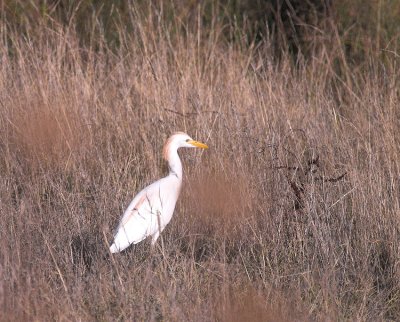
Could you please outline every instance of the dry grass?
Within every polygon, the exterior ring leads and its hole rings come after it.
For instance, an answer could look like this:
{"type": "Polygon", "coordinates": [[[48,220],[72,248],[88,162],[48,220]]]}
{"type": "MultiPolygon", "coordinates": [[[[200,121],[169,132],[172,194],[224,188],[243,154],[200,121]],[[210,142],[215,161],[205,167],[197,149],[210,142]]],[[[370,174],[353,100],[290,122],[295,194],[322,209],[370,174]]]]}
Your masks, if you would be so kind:
{"type": "Polygon", "coordinates": [[[212,32],[205,33],[200,26],[164,26],[156,14],[143,17],[132,14],[134,33],[127,33],[120,27],[121,48],[113,52],[95,35],[90,45],[80,45],[72,27],[41,27],[40,36],[31,38],[5,31],[0,52],[0,171],[2,178],[0,185],[0,297],[2,320],[60,320],[109,321],[114,320],[187,321],[400,320],[399,159],[399,71],[397,61],[389,61],[384,67],[377,61],[342,78],[335,71],[340,42],[321,43],[312,60],[292,63],[289,56],[278,61],[273,59],[268,40],[256,46],[225,43],[220,36],[229,28],[215,23],[212,32]],[[205,153],[182,151],[185,175],[183,191],[174,216],[156,250],[151,254],[148,243],[138,244],[122,254],[109,257],[107,246],[121,213],[135,193],[142,187],[163,174],[162,145],[167,136],[175,130],[184,131],[211,146],[205,153]]]}

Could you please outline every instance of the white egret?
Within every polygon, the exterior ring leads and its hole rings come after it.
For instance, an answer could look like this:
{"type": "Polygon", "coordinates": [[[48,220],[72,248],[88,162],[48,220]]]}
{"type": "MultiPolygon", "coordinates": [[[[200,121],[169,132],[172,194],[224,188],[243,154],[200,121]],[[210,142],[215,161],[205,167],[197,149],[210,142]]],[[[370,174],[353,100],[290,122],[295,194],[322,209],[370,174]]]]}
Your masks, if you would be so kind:
{"type": "Polygon", "coordinates": [[[160,234],[172,218],[176,202],[180,192],[182,181],[182,164],[177,151],[181,147],[191,148],[195,147],[207,149],[207,145],[194,140],[186,134],[182,132],[177,132],[170,137],[165,144],[163,150],[163,157],[168,162],[169,170],[169,174],[165,177],[151,184],[138,193],[131,202],[122,217],[116,232],[113,243],[110,248],[111,253],[116,253],[123,250],[132,244],[137,244],[149,236],[152,237],[151,245],[155,244],[160,234]]]}

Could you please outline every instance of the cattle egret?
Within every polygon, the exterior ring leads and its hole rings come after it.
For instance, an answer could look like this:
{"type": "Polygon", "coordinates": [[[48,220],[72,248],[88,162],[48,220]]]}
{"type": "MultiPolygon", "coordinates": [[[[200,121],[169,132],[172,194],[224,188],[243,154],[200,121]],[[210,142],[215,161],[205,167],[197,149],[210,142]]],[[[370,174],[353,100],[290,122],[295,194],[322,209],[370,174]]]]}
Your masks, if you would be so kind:
{"type": "Polygon", "coordinates": [[[169,174],[165,177],[151,184],[138,193],[131,202],[122,217],[115,234],[113,243],[110,248],[111,253],[116,253],[122,251],[132,244],[137,244],[149,236],[152,237],[151,245],[155,244],[160,234],[170,221],[172,217],[177,199],[179,195],[182,183],[182,164],[177,151],[180,147],[191,148],[196,147],[204,149],[209,147],[205,144],[195,141],[186,134],[181,132],[177,132],[170,137],[166,142],[163,149],[163,157],[168,162],[169,170],[169,174]]]}

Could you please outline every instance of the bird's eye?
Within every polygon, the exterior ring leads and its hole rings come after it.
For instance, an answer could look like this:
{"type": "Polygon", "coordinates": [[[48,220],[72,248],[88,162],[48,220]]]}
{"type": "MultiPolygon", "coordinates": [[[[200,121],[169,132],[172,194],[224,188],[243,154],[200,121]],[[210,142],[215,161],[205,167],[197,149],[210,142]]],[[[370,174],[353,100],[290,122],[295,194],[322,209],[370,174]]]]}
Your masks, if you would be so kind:
{"type": "Polygon", "coordinates": [[[186,142],[189,142],[190,140],[191,139],[186,139],[186,142]]]}

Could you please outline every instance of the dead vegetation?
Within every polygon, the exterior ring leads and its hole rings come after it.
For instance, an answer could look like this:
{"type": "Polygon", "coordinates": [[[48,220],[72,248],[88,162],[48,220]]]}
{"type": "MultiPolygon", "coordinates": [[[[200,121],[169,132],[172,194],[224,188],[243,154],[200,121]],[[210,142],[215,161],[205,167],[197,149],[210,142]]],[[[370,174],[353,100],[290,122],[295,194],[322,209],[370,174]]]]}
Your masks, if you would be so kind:
{"type": "MultiPolygon", "coordinates": [[[[309,61],[301,58],[294,63],[289,53],[275,61],[268,38],[256,45],[226,43],[221,36],[229,27],[215,22],[213,32],[204,32],[199,24],[182,26],[182,34],[153,16],[138,16],[132,15],[134,30],[129,33],[120,25],[120,47],[115,51],[95,35],[90,46],[81,45],[71,26],[41,27],[41,37],[28,38],[2,28],[0,88],[0,223],[0,286],[1,320],[77,320],[216,321],[371,320],[400,320],[399,157],[399,62],[389,58],[384,65],[377,61],[343,78],[334,69],[338,54],[322,42],[309,61]],[[184,186],[174,217],[154,251],[150,252],[148,243],[135,245],[121,255],[110,256],[106,248],[121,214],[137,190],[163,174],[162,145],[167,136],[177,130],[184,131],[211,146],[205,153],[183,152],[184,186]]],[[[337,51],[343,44],[333,43],[337,51]]]]}

